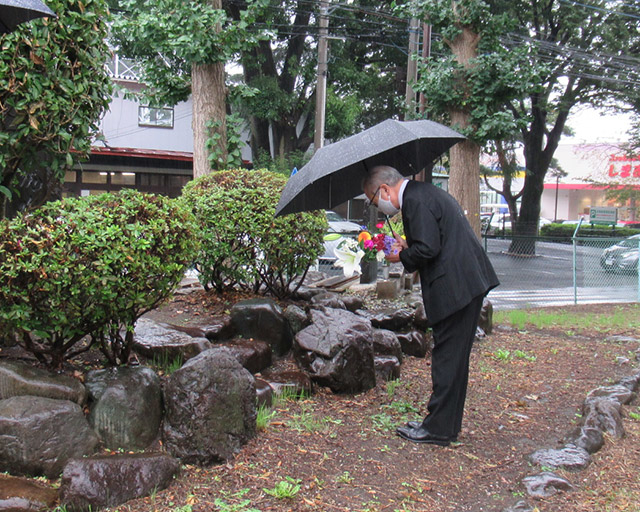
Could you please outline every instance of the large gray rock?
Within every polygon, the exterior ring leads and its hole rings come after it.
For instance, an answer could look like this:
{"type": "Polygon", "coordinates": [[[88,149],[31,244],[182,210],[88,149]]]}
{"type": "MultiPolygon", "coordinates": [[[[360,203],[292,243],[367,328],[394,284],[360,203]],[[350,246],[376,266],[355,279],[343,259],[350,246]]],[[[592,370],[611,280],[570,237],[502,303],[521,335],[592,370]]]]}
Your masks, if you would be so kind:
{"type": "Polygon", "coordinates": [[[14,396],[30,395],[69,401],[82,405],[86,400],[87,393],[81,382],[71,377],[57,374],[16,361],[0,360],[0,399],[5,399],[14,396]]]}
{"type": "Polygon", "coordinates": [[[559,449],[542,449],[537,451],[530,455],[531,462],[540,466],[554,468],[552,469],[560,468],[569,471],[579,471],[584,469],[591,463],[591,458],[588,452],[582,448],[579,448],[573,445],[567,445],[559,449]]]}
{"type": "Polygon", "coordinates": [[[374,364],[376,375],[376,382],[383,382],[400,379],[401,368],[401,364],[395,356],[380,356],[376,355],[374,358],[374,364]]]}
{"type": "Polygon", "coordinates": [[[301,368],[307,372],[313,381],[330,388],[335,392],[359,392],[375,387],[375,375],[372,340],[373,334],[370,322],[360,316],[345,310],[324,308],[324,310],[311,310],[312,324],[296,334],[294,350],[296,359],[301,368]]]}
{"type": "Polygon", "coordinates": [[[295,305],[290,305],[284,310],[284,315],[290,326],[293,335],[297,334],[301,330],[309,325],[310,321],[308,317],[306,312],[300,307],[295,305]]]}
{"type": "Polygon", "coordinates": [[[403,355],[401,343],[395,333],[391,331],[383,329],[374,329],[372,338],[373,344],[374,354],[379,355],[395,356],[400,363],[402,362],[403,355]]]}
{"type": "Polygon", "coordinates": [[[568,437],[567,441],[572,444],[587,451],[590,455],[598,451],[604,446],[604,437],[602,431],[597,428],[585,426],[576,428],[568,437]]]}
{"type": "Polygon", "coordinates": [[[619,380],[617,384],[625,387],[634,393],[640,385],[640,372],[633,375],[627,376],[619,380]]]}
{"type": "Polygon", "coordinates": [[[342,295],[342,301],[348,311],[355,312],[363,307],[364,303],[364,299],[360,296],[356,294],[351,295],[342,295]]]}
{"type": "Polygon", "coordinates": [[[265,341],[270,344],[275,355],[285,355],[290,349],[292,344],[293,336],[291,329],[280,307],[271,299],[256,298],[242,301],[235,304],[231,310],[231,319],[234,330],[245,338],[255,338],[265,341]]]}
{"type": "Polygon", "coordinates": [[[594,398],[585,402],[583,408],[583,421],[585,427],[595,428],[612,435],[617,438],[622,438],[625,434],[621,412],[621,405],[618,400],[610,398],[602,398],[596,399],[594,398]]]}
{"type": "Polygon", "coordinates": [[[539,474],[526,477],[522,480],[525,486],[529,495],[536,498],[542,498],[551,496],[559,492],[573,490],[574,488],[569,481],[551,472],[543,472],[539,474]]]}
{"type": "Polygon", "coordinates": [[[346,306],[341,297],[341,295],[333,292],[323,292],[312,297],[310,301],[313,307],[319,307],[319,306],[337,309],[346,309],[346,306]]]}
{"type": "Polygon", "coordinates": [[[431,335],[415,330],[404,333],[398,333],[397,336],[399,342],[403,353],[407,355],[422,358],[426,357],[427,354],[431,352],[431,335]]]}
{"type": "Polygon", "coordinates": [[[281,395],[286,393],[289,396],[294,396],[298,397],[309,396],[313,394],[313,384],[309,376],[306,372],[299,370],[292,370],[272,371],[270,369],[262,373],[262,377],[270,386],[276,395],[281,395]]]}
{"type": "Polygon", "coordinates": [[[616,401],[621,405],[628,404],[636,395],[628,387],[618,384],[619,385],[605,386],[597,388],[589,392],[585,400],[585,405],[587,405],[591,402],[605,398],[606,399],[611,399],[616,401]]]}
{"type": "Polygon", "coordinates": [[[216,346],[226,347],[236,358],[241,365],[254,375],[268,367],[272,364],[272,351],[270,346],[264,341],[251,339],[238,338],[220,342],[216,346]]]}
{"type": "Polygon", "coordinates": [[[88,372],[85,380],[92,402],[90,407],[89,422],[107,448],[131,450],[144,449],[156,439],[162,419],[162,392],[160,380],[156,373],[148,367],[122,367],[88,372]]]}
{"type": "Polygon", "coordinates": [[[200,325],[199,328],[204,332],[207,339],[211,341],[217,341],[227,339],[234,337],[237,334],[233,328],[230,315],[222,315],[210,318],[209,318],[206,324],[200,325]]]}
{"type": "Polygon", "coordinates": [[[98,442],[97,436],[91,429],[79,405],[69,401],[30,396],[17,396],[0,401],[0,471],[7,471],[13,474],[39,475],[43,474],[50,478],[57,478],[68,459],[92,454],[98,442]]]}
{"type": "Polygon", "coordinates": [[[422,331],[426,331],[429,326],[429,323],[424,306],[425,305],[421,302],[417,307],[414,312],[413,319],[413,324],[415,328],[422,331]]]}
{"type": "Polygon", "coordinates": [[[30,479],[0,475],[0,511],[5,512],[38,512],[44,510],[52,510],[58,500],[58,492],[54,489],[43,485],[30,479]]]}
{"type": "Polygon", "coordinates": [[[145,496],[169,486],[181,466],[178,460],[165,454],[157,453],[140,453],[103,456],[70,460],[65,467],[62,476],[60,490],[61,503],[70,511],[86,511],[95,510],[100,507],[116,506],[132,499],[145,496]]]}
{"type": "Polygon", "coordinates": [[[140,318],[136,323],[135,328],[133,349],[140,354],[146,357],[160,359],[170,361],[180,358],[186,360],[195,356],[205,350],[211,348],[211,344],[205,337],[193,337],[186,333],[172,328],[168,325],[159,323],[146,318],[140,318]]]}
{"type": "Polygon", "coordinates": [[[487,335],[491,334],[493,330],[493,306],[490,300],[489,301],[486,297],[483,299],[483,303],[479,318],[478,325],[487,335]]]}
{"type": "Polygon", "coordinates": [[[226,460],[232,456],[256,433],[256,395],[254,378],[225,347],[214,347],[189,360],[185,365],[170,376],[165,385],[165,418],[163,428],[164,445],[170,453],[186,462],[205,465],[226,460]]]}
{"type": "Polygon", "coordinates": [[[412,324],[414,316],[414,311],[403,309],[386,309],[374,311],[361,310],[357,313],[369,319],[373,327],[381,329],[387,329],[393,331],[398,331],[408,329],[412,324]]]}

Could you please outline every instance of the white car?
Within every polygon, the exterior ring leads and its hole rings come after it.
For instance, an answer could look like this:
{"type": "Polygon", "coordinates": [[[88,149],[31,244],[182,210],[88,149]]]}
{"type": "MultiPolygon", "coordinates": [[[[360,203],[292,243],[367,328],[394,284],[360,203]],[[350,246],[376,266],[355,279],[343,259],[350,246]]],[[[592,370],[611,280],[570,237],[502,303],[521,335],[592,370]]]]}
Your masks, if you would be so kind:
{"type": "Polygon", "coordinates": [[[356,237],[362,229],[361,225],[352,221],[348,221],[335,212],[331,211],[326,211],[327,221],[329,225],[329,229],[324,242],[324,252],[319,259],[322,263],[331,263],[336,260],[334,249],[347,237],[356,237]]]}

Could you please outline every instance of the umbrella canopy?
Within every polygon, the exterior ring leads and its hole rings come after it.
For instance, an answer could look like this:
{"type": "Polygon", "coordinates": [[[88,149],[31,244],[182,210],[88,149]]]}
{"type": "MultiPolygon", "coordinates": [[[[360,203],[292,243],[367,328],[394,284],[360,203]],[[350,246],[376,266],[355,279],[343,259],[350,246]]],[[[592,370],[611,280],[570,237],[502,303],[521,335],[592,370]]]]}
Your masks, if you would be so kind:
{"type": "Polygon", "coordinates": [[[0,0],[0,34],[8,33],[16,29],[19,24],[36,18],[48,16],[56,16],[55,13],[39,0],[0,0]]]}
{"type": "Polygon", "coordinates": [[[429,165],[456,143],[466,138],[446,126],[429,120],[407,121],[386,120],[360,133],[319,149],[307,164],[289,179],[282,193],[276,209],[276,216],[297,212],[332,208],[362,193],[361,183],[368,170],[377,165],[390,165],[406,176],[416,174],[429,165]]]}

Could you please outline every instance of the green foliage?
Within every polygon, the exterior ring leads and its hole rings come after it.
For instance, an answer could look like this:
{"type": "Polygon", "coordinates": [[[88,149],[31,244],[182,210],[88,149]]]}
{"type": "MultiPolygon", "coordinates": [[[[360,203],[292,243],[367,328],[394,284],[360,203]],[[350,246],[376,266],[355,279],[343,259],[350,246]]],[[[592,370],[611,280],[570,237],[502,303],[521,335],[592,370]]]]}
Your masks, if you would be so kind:
{"type": "Polygon", "coordinates": [[[279,481],[274,487],[273,489],[268,489],[264,488],[263,491],[268,494],[278,499],[292,499],[297,495],[301,488],[300,484],[301,480],[292,478],[287,476],[284,481],[279,481]]]}
{"type": "Polygon", "coordinates": [[[265,151],[259,150],[254,156],[253,160],[254,168],[261,169],[267,169],[271,171],[282,175],[288,178],[291,174],[294,168],[300,169],[307,163],[310,158],[310,156],[300,151],[293,151],[284,156],[278,156],[273,158],[265,151]]]}
{"type": "Polygon", "coordinates": [[[242,130],[243,120],[235,114],[231,114],[226,117],[227,138],[226,159],[224,159],[219,144],[221,137],[219,131],[222,124],[219,120],[211,120],[206,124],[209,136],[205,144],[209,152],[209,161],[212,169],[237,168],[242,165],[241,150],[242,140],[241,136],[242,130]]]}
{"type": "Polygon", "coordinates": [[[326,221],[322,213],[301,213],[274,218],[275,209],[286,180],[283,176],[264,170],[250,170],[239,169],[211,173],[186,184],[182,199],[197,219],[198,237],[203,243],[196,259],[196,267],[200,273],[200,280],[207,289],[212,287],[219,291],[236,288],[258,292],[263,285],[268,292],[279,298],[287,297],[292,291],[291,282],[305,274],[321,252],[326,221]]]}
{"type": "MultiPolygon", "coordinates": [[[[640,233],[640,230],[629,228],[615,228],[604,226],[592,225],[588,223],[583,223],[577,234],[578,237],[624,238],[636,234],[640,233]]],[[[540,236],[551,238],[559,242],[571,243],[572,238],[577,226],[573,224],[550,223],[545,225],[540,228],[540,236]]]]}
{"type": "Polygon", "coordinates": [[[250,48],[265,36],[262,32],[249,29],[261,7],[266,4],[267,0],[249,0],[245,9],[240,12],[240,20],[234,20],[222,9],[215,9],[210,2],[203,0],[158,0],[151,2],[140,0],[118,0],[118,10],[114,17],[112,36],[122,54],[135,60],[143,68],[142,80],[150,87],[142,94],[157,104],[174,104],[186,100],[190,92],[191,68],[192,64],[206,64],[229,61],[235,55],[250,48]]]}
{"type": "Polygon", "coordinates": [[[139,317],[167,299],[182,278],[194,252],[191,216],[173,200],[128,190],[120,193],[69,199],[48,204],[36,212],[3,223],[0,233],[0,331],[11,333],[43,363],[58,367],[67,359],[97,343],[112,364],[126,362],[131,348],[134,323],[139,317]],[[91,342],[78,349],[73,348],[88,334],[91,342]]]}
{"type": "MultiPolygon", "coordinates": [[[[21,24],[15,32],[0,37],[0,219],[5,215],[4,205],[8,198],[32,207],[39,206],[53,194],[63,182],[65,171],[88,155],[92,137],[99,129],[99,120],[109,104],[112,85],[104,65],[110,53],[106,44],[106,23],[109,19],[105,0],[48,0],[47,5],[58,14],[58,18],[44,18],[21,24]],[[21,192],[21,183],[26,181],[41,181],[42,185],[37,194],[21,192]]],[[[24,205],[16,203],[15,208],[21,209],[24,205]]]]}
{"type": "Polygon", "coordinates": [[[436,56],[418,63],[420,77],[414,89],[425,94],[427,101],[426,110],[431,116],[450,122],[448,117],[453,110],[468,112],[468,126],[455,128],[480,144],[493,140],[513,137],[518,131],[526,126],[525,121],[514,117],[512,112],[503,106],[509,102],[523,98],[534,92],[539,82],[538,73],[543,64],[531,65],[529,50],[525,47],[508,48],[500,42],[500,37],[514,28],[515,19],[501,12],[492,12],[488,3],[481,0],[462,0],[454,3],[448,0],[420,0],[400,9],[401,13],[408,11],[432,24],[434,30],[444,36],[434,42],[434,52],[436,56]],[[477,54],[466,66],[462,66],[451,51],[454,40],[462,34],[463,28],[480,35],[477,54]]]}

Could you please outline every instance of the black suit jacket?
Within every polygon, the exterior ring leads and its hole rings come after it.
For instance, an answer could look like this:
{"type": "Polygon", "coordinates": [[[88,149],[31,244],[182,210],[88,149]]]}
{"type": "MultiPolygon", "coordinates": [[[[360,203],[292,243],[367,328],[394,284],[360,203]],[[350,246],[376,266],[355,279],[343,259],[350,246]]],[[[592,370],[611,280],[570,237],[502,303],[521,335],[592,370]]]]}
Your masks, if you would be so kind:
{"type": "Polygon", "coordinates": [[[431,184],[409,180],[403,195],[402,214],[404,229],[408,248],[400,252],[400,259],[407,272],[419,271],[424,304],[428,320],[433,325],[466,306],[476,297],[483,296],[500,283],[485,252],[456,200],[450,194],[431,184]]]}

